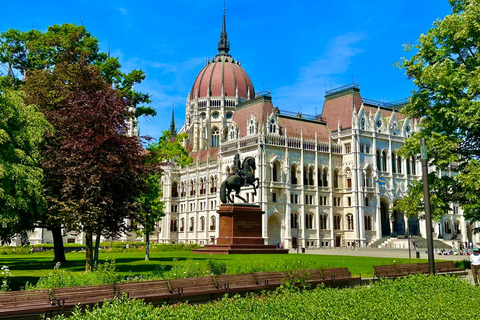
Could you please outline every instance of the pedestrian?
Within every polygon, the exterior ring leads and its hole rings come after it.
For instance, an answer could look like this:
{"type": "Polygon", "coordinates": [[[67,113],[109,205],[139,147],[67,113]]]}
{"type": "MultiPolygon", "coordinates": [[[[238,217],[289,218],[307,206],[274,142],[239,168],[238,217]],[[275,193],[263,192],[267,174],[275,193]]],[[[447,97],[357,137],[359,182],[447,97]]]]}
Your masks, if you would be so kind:
{"type": "Polygon", "coordinates": [[[473,250],[473,254],[470,256],[471,268],[472,273],[475,285],[477,285],[478,277],[480,273],[480,258],[479,249],[478,247],[474,247],[473,250]]]}

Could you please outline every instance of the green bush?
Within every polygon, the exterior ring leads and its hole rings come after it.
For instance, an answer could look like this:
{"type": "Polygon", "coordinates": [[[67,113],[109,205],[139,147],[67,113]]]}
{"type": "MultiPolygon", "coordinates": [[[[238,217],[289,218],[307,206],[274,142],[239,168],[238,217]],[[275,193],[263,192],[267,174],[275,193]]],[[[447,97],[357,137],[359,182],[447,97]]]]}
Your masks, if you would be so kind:
{"type": "Polygon", "coordinates": [[[89,272],[78,273],[59,269],[54,270],[46,276],[39,279],[36,285],[27,283],[24,290],[30,290],[39,289],[81,286],[107,284],[114,284],[121,281],[123,277],[117,274],[115,265],[115,261],[111,261],[106,260],[104,264],[98,266],[97,270],[89,272]]]}
{"type": "MultiPolygon", "coordinates": [[[[311,291],[299,292],[288,290],[244,297],[225,297],[219,301],[200,305],[178,304],[156,308],[151,305],[146,305],[141,301],[121,299],[106,303],[101,307],[96,307],[83,312],[78,308],[69,319],[75,320],[142,319],[284,319],[369,319],[373,320],[398,319],[477,319],[476,311],[480,297],[480,287],[473,286],[463,279],[446,276],[433,276],[417,275],[393,281],[385,280],[370,285],[344,289],[320,288],[311,291]]],[[[65,319],[65,315],[59,315],[54,319],[65,319]]]]}
{"type": "Polygon", "coordinates": [[[222,261],[218,261],[213,259],[208,259],[207,264],[208,262],[208,266],[212,274],[217,275],[221,275],[226,273],[227,268],[226,263],[222,261]]]}

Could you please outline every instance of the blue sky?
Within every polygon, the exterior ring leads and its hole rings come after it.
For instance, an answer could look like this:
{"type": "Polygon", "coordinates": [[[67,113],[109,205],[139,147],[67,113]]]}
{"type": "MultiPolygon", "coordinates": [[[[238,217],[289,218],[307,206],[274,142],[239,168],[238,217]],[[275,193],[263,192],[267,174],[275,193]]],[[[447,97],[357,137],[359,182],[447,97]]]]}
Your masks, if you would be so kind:
{"type": "MultiPolygon", "coordinates": [[[[430,28],[435,20],[451,13],[447,0],[360,1],[283,1],[258,1],[226,0],[227,30],[232,55],[240,61],[252,80],[256,90],[272,89],[273,103],[281,109],[309,114],[321,113],[325,88],[330,89],[355,81],[360,83],[362,97],[386,101],[392,101],[406,98],[414,87],[401,70],[393,66],[405,55],[401,45],[413,42],[430,28]]],[[[223,1],[186,1],[182,0],[172,1],[84,1],[80,0],[60,1],[27,1],[8,1],[2,4],[0,31],[12,28],[26,31],[33,27],[44,31],[52,24],[71,23],[81,24],[80,15],[87,30],[99,39],[102,51],[107,51],[110,42],[112,55],[119,57],[124,70],[143,69],[148,77],[137,89],[152,95],[152,106],[158,111],[158,116],[150,120],[140,119],[140,134],[159,138],[163,130],[167,130],[170,122],[172,105],[175,105],[177,128],[181,127],[184,121],[186,98],[196,76],[205,64],[206,59],[216,54],[221,25],[223,1]]]]}

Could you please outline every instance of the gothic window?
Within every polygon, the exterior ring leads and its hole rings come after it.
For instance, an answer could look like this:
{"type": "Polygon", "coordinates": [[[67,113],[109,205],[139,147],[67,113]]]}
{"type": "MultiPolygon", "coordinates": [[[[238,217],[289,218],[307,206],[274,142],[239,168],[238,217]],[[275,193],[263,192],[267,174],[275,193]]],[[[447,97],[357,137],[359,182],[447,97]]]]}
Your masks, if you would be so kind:
{"type": "Polygon", "coordinates": [[[297,184],[296,170],[296,166],[294,165],[292,165],[291,168],[291,183],[293,184],[297,184]]]}
{"type": "Polygon", "coordinates": [[[376,162],[377,170],[380,171],[381,171],[382,167],[381,166],[381,154],[380,150],[377,150],[376,153],[376,162]]]}
{"type": "Polygon", "coordinates": [[[191,217],[190,220],[190,224],[189,231],[192,232],[194,231],[195,220],[194,217],[191,217]]]}
{"type": "Polygon", "coordinates": [[[365,126],[366,122],[365,117],[362,117],[360,121],[360,128],[361,130],[365,130],[366,126],[366,124],[365,126]]]}
{"type": "Polygon", "coordinates": [[[407,138],[411,136],[411,128],[408,124],[405,129],[405,135],[407,138]]]}
{"type": "Polygon", "coordinates": [[[294,229],[298,229],[298,214],[296,213],[291,213],[291,228],[294,229]]]}
{"type": "Polygon", "coordinates": [[[200,219],[200,231],[204,231],[205,229],[205,217],[202,216],[200,219]]]}
{"type": "Polygon", "coordinates": [[[361,143],[360,146],[360,152],[363,153],[365,152],[365,144],[361,143]]]}
{"type": "Polygon", "coordinates": [[[200,195],[203,195],[204,193],[204,182],[203,178],[200,178],[200,195]]]}
{"type": "Polygon", "coordinates": [[[233,116],[232,112],[228,112],[226,115],[227,120],[228,119],[231,119],[233,116]]]}
{"type": "Polygon", "coordinates": [[[178,197],[178,191],[177,182],[173,182],[172,187],[171,194],[172,192],[172,197],[174,198],[178,197]]]}
{"type": "Polygon", "coordinates": [[[372,230],[372,219],[370,215],[366,215],[365,218],[365,230],[370,231],[372,230]]]}
{"type": "Polygon", "coordinates": [[[460,226],[460,222],[458,220],[454,222],[454,232],[457,234],[461,234],[460,226]]]}
{"type": "Polygon", "coordinates": [[[350,143],[346,143],[345,146],[345,153],[351,153],[351,145],[350,143]]]}
{"type": "Polygon", "coordinates": [[[270,121],[269,128],[269,132],[271,133],[275,133],[276,129],[275,119],[273,117],[270,121]]]}
{"type": "Polygon", "coordinates": [[[335,188],[339,188],[339,182],[338,184],[339,176],[338,169],[335,169],[334,172],[334,181],[333,185],[334,183],[333,187],[335,188]]]}
{"type": "Polygon", "coordinates": [[[397,168],[396,168],[398,173],[402,173],[402,158],[399,156],[397,156],[397,168]]]}
{"type": "Polygon", "coordinates": [[[449,234],[452,233],[451,226],[450,222],[448,220],[444,222],[445,229],[445,233],[449,234]]]}
{"type": "Polygon", "coordinates": [[[206,114],[205,113],[201,113],[200,117],[201,117],[202,120],[205,120],[206,118],[206,114]]]}
{"type": "Polygon", "coordinates": [[[347,228],[348,230],[352,230],[354,229],[353,222],[353,216],[352,214],[348,214],[347,217],[347,228]]]}
{"type": "Polygon", "coordinates": [[[252,120],[251,119],[248,127],[249,133],[250,134],[254,134],[255,132],[255,127],[253,119],[252,120]]]}
{"type": "Polygon", "coordinates": [[[406,162],[406,166],[407,174],[410,175],[411,173],[411,166],[410,159],[407,158],[406,162]]]}
{"type": "Polygon", "coordinates": [[[392,173],[396,173],[397,172],[396,167],[396,154],[393,152],[392,151],[391,158],[392,156],[391,160],[392,168],[392,173]]]}
{"type": "Polygon", "coordinates": [[[334,218],[334,230],[341,230],[341,217],[339,215],[335,215],[334,218]]]}
{"type": "Polygon", "coordinates": [[[365,146],[365,152],[366,154],[370,154],[370,144],[367,143],[365,146]]]}
{"type": "Polygon", "coordinates": [[[324,187],[328,187],[328,180],[327,175],[328,177],[328,172],[327,168],[324,168],[323,171],[323,185],[324,187]]]}
{"type": "Polygon", "coordinates": [[[308,213],[306,214],[305,215],[305,229],[312,229],[313,227],[313,214],[309,213],[308,213]]]}
{"type": "Polygon", "coordinates": [[[177,232],[177,221],[176,219],[172,219],[170,223],[170,231],[173,232],[177,232]]]}
{"type": "Polygon", "coordinates": [[[216,228],[216,218],[215,216],[211,216],[210,231],[214,231],[216,228]]]}
{"type": "Polygon", "coordinates": [[[183,232],[185,227],[185,220],[186,219],[182,218],[180,224],[180,232],[183,232]]]}
{"type": "Polygon", "coordinates": [[[415,175],[416,175],[416,165],[415,156],[412,156],[411,161],[412,159],[412,174],[415,175]]]}
{"type": "Polygon", "coordinates": [[[312,186],[314,185],[313,173],[313,169],[311,166],[309,169],[308,181],[309,179],[309,185],[313,185],[312,186]]]}
{"type": "Polygon", "coordinates": [[[386,172],[387,170],[387,152],[384,150],[382,153],[382,169],[383,169],[382,171],[386,172]]]}
{"type": "Polygon", "coordinates": [[[214,129],[213,127],[212,134],[211,147],[216,148],[220,147],[219,146],[219,138],[220,134],[219,129],[215,127],[214,129]]]}
{"type": "Polygon", "coordinates": [[[278,165],[276,160],[273,164],[272,175],[272,181],[277,182],[278,180],[278,169],[279,165],[278,165]]]}
{"type": "Polygon", "coordinates": [[[316,169],[318,170],[317,173],[317,182],[318,186],[322,186],[322,181],[321,177],[322,179],[321,175],[322,171],[321,168],[316,169]]]}
{"type": "Polygon", "coordinates": [[[320,216],[320,229],[325,230],[327,229],[327,215],[323,214],[321,215],[320,216]]]}
{"type": "Polygon", "coordinates": [[[213,120],[214,119],[218,119],[219,117],[219,113],[218,112],[214,112],[212,115],[213,120]]]}

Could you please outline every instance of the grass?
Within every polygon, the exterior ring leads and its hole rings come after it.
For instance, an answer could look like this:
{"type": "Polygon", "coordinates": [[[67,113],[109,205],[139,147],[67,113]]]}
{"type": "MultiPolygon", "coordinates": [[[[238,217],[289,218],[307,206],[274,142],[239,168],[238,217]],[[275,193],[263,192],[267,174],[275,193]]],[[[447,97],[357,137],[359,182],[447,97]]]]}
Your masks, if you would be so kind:
{"type": "MultiPolygon", "coordinates": [[[[144,276],[151,276],[161,269],[168,272],[176,265],[196,263],[207,266],[209,258],[226,264],[226,274],[262,271],[273,271],[316,268],[343,267],[348,267],[352,274],[367,277],[373,276],[373,270],[372,266],[396,263],[409,263],[410,259],[345,256],[313,255],[296,254],[280,255],[210,255],[194,254],[188,251],[169,251],[151,252],[149,261],[145,261],[145,252],[139,249],[126,252],[117,252],[101,251],[99,260],[102,264],[106,260],[115,260],[116,271],[121,277],[144,276]]],[[[0,255],[0,265],[8,265],[14,277],[10,279],[10,290],[19,290],[28,282],[35,285],[39,278],[50,274],[56,264],[52,262],[54,252],[48,251],[31,254],[21,255],[0,255]]],[[[65,254],[68,262],[62,265],[61,269],[80,274],[85,270],[85,257],[83,252],[74,252],[65,254]]],[[[423,262],[427,260],[414,260],[414,262],[423,262]]]]}

